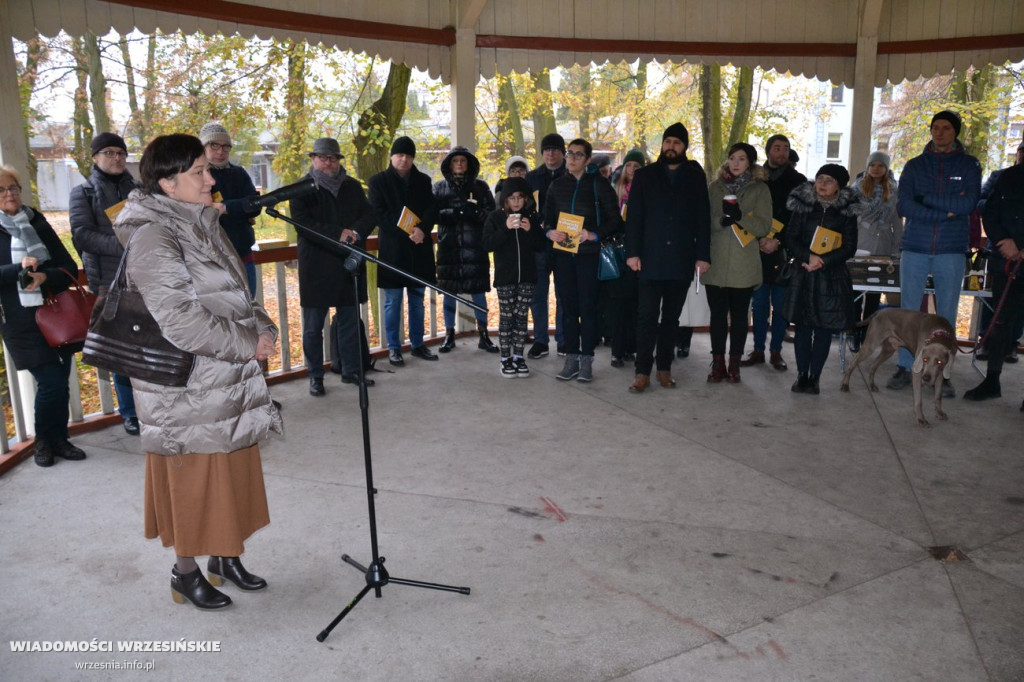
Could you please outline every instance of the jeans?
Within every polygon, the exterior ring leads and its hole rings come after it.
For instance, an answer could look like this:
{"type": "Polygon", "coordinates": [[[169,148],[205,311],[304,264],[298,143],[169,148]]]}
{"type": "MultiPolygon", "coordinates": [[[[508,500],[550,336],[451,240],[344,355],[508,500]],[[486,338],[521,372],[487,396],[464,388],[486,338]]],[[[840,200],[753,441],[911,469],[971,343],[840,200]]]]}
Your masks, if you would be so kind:
{"type": "MultiPolygon", "coordinates": [[[[538,277],[533,299],[530,307],[534,323],[534,342],[549,345],[548,301],[551,275],[554,267],[554,255],[549,246],[536,255],[537,273],[538,277]]],[[[556,323],[555,340],[557,345],[562,345],[564,340],[561,297],[556,286],[556,323]]]]}
{"type": "Polygon", "coordinates": [[[555,255],[555,285],[563,306],[564,344],[567,353],[581,353],[587,356],[593,356],[598,334],[597,301],[599,282],[597,275],[600,256],[596,253],[571,254],[560,252],[555,255]]]}
{"type": "Polygon", "coordinates": [[[133,418],[137,417],[131,382],[129,376],[111,374],[118,403],[118,409],[119,413],[123,419],[133,418]]]}
{"type": "Polygon", "coordinates": [[[769,326],[770,315],[771,340],[769,350],[773,352],[780,352],[788,324],[781,312],[786,288],[775,284],[763,284],[754,291],[752,299],[753,334],[753,344],[754,350],[763,352],[765,348],[769,326]]]}
{"type": "MultiPolygon", "coordinates": [[[[965,255],[961,253],[931,255],[904,251],[901,257],[900,277],[901,305],[902,309],[919,310],[921,305],[928,275],[932,275],[934,285],[936,313],[947,319],[955,328],[960,294],[963,284],[965,265],[965,255]]],[[[906,348],[900,348],[898,366],[910,371],[913,361],[913,356],[906,348]]]]}
{"type": "Polygon", "coordinates": [[[247,282],[251,297],[255,298],[257,285],[257,272],[256,265],[253,260],[242,261],[246,272],[247,282]]]}
{"type": "Polygon", "coordinates": [[[54,349],[59,357],[57,362],[45,364],[29,369],[37,384],[34,406],[34,424],[36,439],[57,442],[68,439],[69,403],[69,387],[68,383],[73,360],[73,353],[65,349],[54,349]]]}
{"type": "Polygon", "coordinates": [[[389,350],[400,350],[402,345],[401,333],[402,325],[402,291],[407,291],[409,314],[409,337],[412,349],[418,348],[423,345],[424,328],[424,287],[409,287],[405,288],[384,288],[385,294],[384,316],[386,332],[386,339],[389,350]]]}
{"type": "MultiPolygon", "coordinates": [[[[446,328],[455,328],[456,305],[459,299],[458,297],[445,295],[443,303],[443,311],[444,323],[446,328]]],[[[484,308],[484,311],[480,311],[474,310],[475,318],[478,324],[478,328],[482,330],[486,330],[488,321],[486,310],[487,310],[487,302],[485,293],[470,294],[472,302],[484,308]]]]}
{"type": "MultiPolygon", "coordinates": [[[[343,375],[358,375],[360,360],[360,344],[357,306],[336,306],[337,329],[336,346],[333,353],[340,359],[343,375]]],[[[309,376],[322,379],[324,375],[323,330],[329,308],[302,307],[303,341],[303,352],[309,376]]]]}

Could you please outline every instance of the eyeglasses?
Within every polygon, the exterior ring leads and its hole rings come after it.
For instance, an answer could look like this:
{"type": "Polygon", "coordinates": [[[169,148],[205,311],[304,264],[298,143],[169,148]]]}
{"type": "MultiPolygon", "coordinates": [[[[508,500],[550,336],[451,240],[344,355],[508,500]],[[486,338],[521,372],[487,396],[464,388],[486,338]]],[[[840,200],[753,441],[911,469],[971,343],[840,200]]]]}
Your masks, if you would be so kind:
{"type": "Polygon", "coordinates": [[[12,185],[8,187],[0,187],[0,195],[8,194],[15,195],[20,195],[21,191],[21,187],[18,185],[12,185]]]}
{"type": "Polygon", "coordinates": [[[211,142],[206,145],[212,150],[215,151],[230,151],[233,145],[229,143],[224,144],[211,142]]]}
{"type": "Polygon", "coordinates": [[[565,155],[566,157],[576,159],[583,159],[587,158],[587,154],[583,152],[577,151],[568,151],[565,155]]]}
{"type": "Polygon", "coordinates": [[[98,153],[108,158],[118,158],[127,159],[127,152],[119,150],[103,150],[98,153]]]}
{"type": "Polygon", "coordinates": [[[330,162],[336,162],[340,161],[341,157],[336,155],[324,154],[313,154],[314,157],[323,161],[330,162]]]}

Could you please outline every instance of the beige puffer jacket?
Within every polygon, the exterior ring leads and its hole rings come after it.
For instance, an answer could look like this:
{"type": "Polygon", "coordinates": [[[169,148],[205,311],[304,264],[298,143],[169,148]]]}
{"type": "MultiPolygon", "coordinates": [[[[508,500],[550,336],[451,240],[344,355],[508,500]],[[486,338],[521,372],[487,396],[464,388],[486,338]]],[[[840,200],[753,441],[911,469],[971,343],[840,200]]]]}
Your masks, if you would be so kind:
{"type": "Polygon", "coordinates": [[[114,224],[115,233],[123,246],[138,231],[129,251],[127,271],[129,285],[138,289],[166,338],[180,348],[197,354],[195,366],[186,387],[167,387],[133,379],[133,386],[144,452],[162,454],[231,452],[255,444],[271,431],[282,432],[282,422],[254,356],[260,332],[270,332],[277,337],[277,328],[260,304],[250,300],[243,266],[219,224],[217,210],[135,190],[114,224]]]}

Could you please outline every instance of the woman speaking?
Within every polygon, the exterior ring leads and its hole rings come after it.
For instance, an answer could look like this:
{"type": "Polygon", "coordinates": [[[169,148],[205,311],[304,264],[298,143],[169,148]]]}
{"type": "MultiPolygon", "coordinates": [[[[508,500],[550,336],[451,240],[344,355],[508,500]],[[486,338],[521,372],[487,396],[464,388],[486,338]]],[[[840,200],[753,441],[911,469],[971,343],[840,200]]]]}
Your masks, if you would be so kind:
{"type": "Polygon", "coordinates": [[[140,165],[142,188],[132,192],[113,229],[125,248],[128,286],[138,289],[167,341],[196,355],[193,371],[185,387],[168,387],[133,379],[143,448],[146,453],[145,496],[145,535],[175,548],[177,559],[171,578],[172,598],[179,603],[191,602],[201,609],[216,609],[231,605],[231,599],[213,586],[227,580],[244,590],[264,589],[266,581],[248,572],[240,562],[244,541],[270,522],[257,441],[282,428],[280,416],[272,402],[258,362],[274,353],[277,329],[263,308],[250,299],[244,267],[219,225],[210,190],[214,184],[200,139],[178,133],[154,139],[145,150],[140,165]],[[209,583],[198,567],[195,557],[209,555],[209,583]]]}

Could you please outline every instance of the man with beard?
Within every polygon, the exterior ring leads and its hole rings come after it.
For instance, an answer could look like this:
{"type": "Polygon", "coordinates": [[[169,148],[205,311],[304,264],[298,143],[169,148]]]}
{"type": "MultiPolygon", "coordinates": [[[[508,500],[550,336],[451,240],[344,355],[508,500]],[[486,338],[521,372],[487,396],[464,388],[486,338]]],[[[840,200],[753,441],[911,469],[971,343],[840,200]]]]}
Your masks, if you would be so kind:
{"type": "MultiPolygon", "coordinates": [[[[127,154],[125,140],[114,133],[104,132],[95,137],[91,144],[94,165],[86,182],[73,188],[69,200],[69,218],[73,243],[81,257],[91,290],[99,295],[105,294],[112,281],[124,250],[113,233],[111,216],[115,215],[137,183],[126,170],[127,154]]],[[[136,413],[131,381],[127,376],[111,374],[120,412],[126,433],[139,436],[140,429],[136,413]]]]}
{"type": "MultiPolygon", "coordinates": [[[[536,254],[537,274],[538,279],[531,308],[534,323],[533,344],[527,354],[530,359],[537,359],[549,354],[549,337],[548,306],[550,281],[553,270],[553,247],[548,243],[543,250],[536,254]]],[[[526,179],[535,195],[538,213],[543,216],[547,191],[552,182],[566,173],[565,156],[566,151],[564,138],[555,132],[542,137],[541,147],[544,164],[527,173],[526,179]]],[[[559,354],[564,354],[561,306],[556,291],[556,324],[555,339],[559,354]]]]}
{"type": "MultiPolygon", "coordinates": [[[[337,322],[336,355],[341,361],[343,383],[358,383],[361,357],[358,303],[367,300],[364,264],[360,266],[359,292],[352,277],[344,265],[347,256],[322,247],[299,234],[298,238],[299,288],[303,327],[303,351],[309,375],[311,396],[324,396],[323,327],[329,308],[334,307],[337,322]]],[[[373,230],[373,214],[361,184],[347,175],[339,163],[342,157],[337,139],[321,138],[315,141],[310,156],[313,165],[308,175],[316,181],[319,191],[291,200],[291,212],[294,219],[318,233],[335,240],[350,243],[362,242],[373,230]]],[[[366,378],[366,385],[373,386],[373,380],[366,378]]]]}
{"type": "Polygon", "coordinates": [[[781,312],[783,299],[786,287],[775,284],[775,279],[785,260],[782,244],[785,226],[791,218],[791,212],[786,205],[788,196],[794,188],[807,182],[806,177],[795,169],[790,161],[791,155],[790,142],[786,136],[778,134],[770,136],[765,146],[767,158],[765,166],[769,176],[766,182],[771,193],[773,208],[773,219],[783,226],[778,231],[759,239],[764,284],[754,291],[752,302],[753,332],[754,347],[750,354],[739,364],[744,367],[765,363],[765,347],[771,320],[770,365],[777,370],[784,371],[789,368],[781,354],[782,346],[788,324],[781,312]]]}
{"type": "Polygon", "coordinates": [[[639,393],[650,387],[650,374],[656,360],[658,382],[662,387],[671,388],[676,385],[671,373],[678,321],[694,271],[702,275],[710,266],[710,209],[706,179],[700,167],[687,161],[688,131],[677,121],[665,130],[660,156],[656,162],[636,171],[627,204],[626,233],[627,266],[638,274],[638,304],[637,351],[635,377],[629,391],[639,393]]]}
{"type": "MultiPolygon", "coordinates": [[[[436,211],[430,178],[415,167],[416,145],[410,137],[403,136],[394,140],[390,152],[390,165],[386,170],[373,176],[369,182],[369,199],[378,227],[380,260],[430,283],[436,282],[433,242],[431,235],[436,219],[436,211]],[[404,208],[415,215],[419,222],[405,230],[399,226],[404,208]]],[[[389,363],[394,366],[404,366],[404,359],[401,352],[402,302],[403,291],[407,291],[409,335],[412,356],[434,362],[439,358],[424,343],[424,287],[385,268],[378,268],[378,287],[385,290],[384,322],[389,354],[389,363]]]]}

